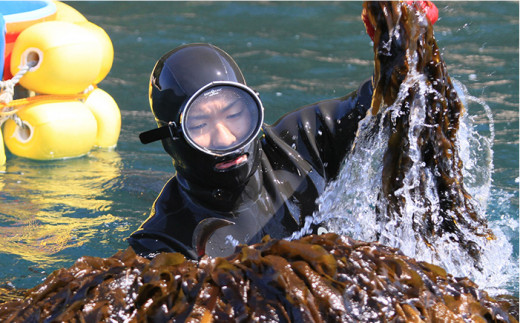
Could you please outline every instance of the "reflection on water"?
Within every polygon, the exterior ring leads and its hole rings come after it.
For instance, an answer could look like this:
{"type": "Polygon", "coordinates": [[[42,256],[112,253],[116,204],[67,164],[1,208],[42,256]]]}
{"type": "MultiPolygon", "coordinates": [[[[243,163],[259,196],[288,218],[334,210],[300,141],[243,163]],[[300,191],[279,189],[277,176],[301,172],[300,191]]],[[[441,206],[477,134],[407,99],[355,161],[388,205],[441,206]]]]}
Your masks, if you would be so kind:
{"type": "Polygon", "coordinates": [[[2,189],[0,195],[3,201],[0,206],[0,249],[3,253],[15,255],[25,260],[45,266],[61,260],[56,254],[66,248],[73,248],[81,246],[95,238],[97,228],[120,221],[110,213],[113,202],[105,192],[111,189],[111,183],[120,176],[122,165],[121,158],[117,151],[94,150],[87,157],[51,162],[36,162],[20,159],[9,162],[0,178],[2,189]]]}
{"type": "Polygon", "coordinates": [[[37,263],[50,263],[64,259],[58,259],[53,255],[66,248],[72,248],[80,246],[94,238],[91,234],[85,235],[94,228],[117,220],[112,215],[105,215],[94,218],[87,221],[81,219],[62,216],[57,216],[56,213],[43,212],[36,215],[33,220],[16,223],[9,227],[4,227],[0,228],[0,247],[4,253],[8,253],[19,256],[25,260],[37,263]]]}

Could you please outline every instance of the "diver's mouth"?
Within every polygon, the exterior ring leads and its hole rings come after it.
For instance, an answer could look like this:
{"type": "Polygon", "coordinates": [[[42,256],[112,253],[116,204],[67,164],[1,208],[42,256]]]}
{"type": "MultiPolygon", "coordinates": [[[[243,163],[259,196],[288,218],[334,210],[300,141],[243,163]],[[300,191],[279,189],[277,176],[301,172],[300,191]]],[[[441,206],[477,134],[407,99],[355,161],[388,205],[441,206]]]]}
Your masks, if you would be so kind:
{"type": "Polygon", "coordinates": [[[215,165],[215,169],[220,171],[224,171],[232,168],[237,167],[247,162],[248,157],[247,154],[243,154],[236,158],[231,160],[227,160],[222,162],[220,162],[215,165]]]}

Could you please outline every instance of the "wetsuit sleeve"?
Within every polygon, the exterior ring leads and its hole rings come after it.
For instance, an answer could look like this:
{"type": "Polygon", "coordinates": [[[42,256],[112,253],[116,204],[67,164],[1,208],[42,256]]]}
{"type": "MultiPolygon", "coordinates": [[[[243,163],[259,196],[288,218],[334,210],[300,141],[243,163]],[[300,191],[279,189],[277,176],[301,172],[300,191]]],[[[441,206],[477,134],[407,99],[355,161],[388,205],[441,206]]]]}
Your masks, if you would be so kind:
{"type": "Polygon", "coordinates": [[[373,89],[371,80],[367,80],[355,91],[350,94],[340,98],[322,101],[300,108],[283,116],[270,128],[284,141],[294,149],[318,171],[328,182],[336,177],[343,161],[350,150],[358,128],[359,121],[363,118],[370,107],[373,89]]]}
{"type": "Polygon", "coordinates": [[[189,259],[198,259],[193,249],[187,246],[174,238],[159,232],[153,232],[145,230],[139,230],[134,233],[127,239],[129,244],[139,256],[150,258],[154,258],[158,253],[165,252],[179,252],[189,259]]]}
{"type": "Polygon", "coordinates": [[[144,257],[151,258],[160,252],[179,252],[191,259],[197,259],[196,253],[191,246],[191,238],[196,222],[187,210],[183,207],[182,200],[178,192],[177,180],[174,176],[165,185],[152,206],[152,211],[149,217],[135,232],[131,234],[127,241],[137,254],[144,257]]]}

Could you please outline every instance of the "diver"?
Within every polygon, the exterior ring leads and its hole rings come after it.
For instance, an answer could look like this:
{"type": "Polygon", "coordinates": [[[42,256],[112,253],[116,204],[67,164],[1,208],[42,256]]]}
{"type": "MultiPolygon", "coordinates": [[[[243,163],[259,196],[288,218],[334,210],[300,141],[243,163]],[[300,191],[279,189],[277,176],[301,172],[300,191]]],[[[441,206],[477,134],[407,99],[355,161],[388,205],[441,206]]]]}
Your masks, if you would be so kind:
{"type": "Polygon", "coordinates": [[[370,107],[373,89],[371,78],[362,83],[357,90],[343,97],[321,101],[287,113],[272,125],[264,124],[264,108],[257,92],[248,87],[240,69],[231,56],[214,45],[198,43],[180,46],[162,56],[157,62],[151,74],[149,88],[149,100],[158,128],[140,134],[141,141],[146,144],[161,139],[164,150],[172,157],[176,173],[165,185],[153,205],[150,216],[127,240],[136,253],[150,258],[160,252],[180,252],[189,258],[196,259],[205,254],[212,256],[226,256],[232,254],[236,245],[258,243],[266,235],[279,239],[287,237],[302,227],[306,216],[312,216],[317,209],[316,199],[323,193],[328,183],[335,179],[352,146],[359,123],[370,107]]]}

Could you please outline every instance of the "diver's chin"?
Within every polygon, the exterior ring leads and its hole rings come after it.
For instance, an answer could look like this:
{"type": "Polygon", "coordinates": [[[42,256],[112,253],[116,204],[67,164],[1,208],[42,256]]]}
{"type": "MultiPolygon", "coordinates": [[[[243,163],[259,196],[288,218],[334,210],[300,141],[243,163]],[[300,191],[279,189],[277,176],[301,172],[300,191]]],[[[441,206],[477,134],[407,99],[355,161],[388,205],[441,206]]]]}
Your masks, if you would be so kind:
{"type": "Polygon", "coordinates": [[[236,168],[246,163],[247,163],[248,158],[248,154],[247,153],[239,156],[233,159],[226,160],[218,163],[214,166],[215,171],[220,172],[225,172],[236,168]]]}

